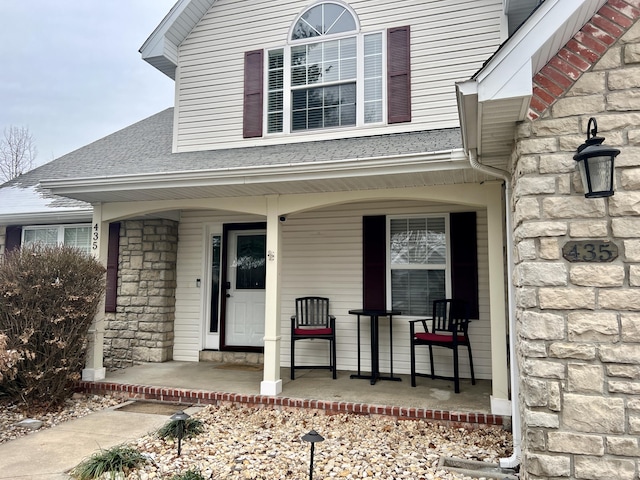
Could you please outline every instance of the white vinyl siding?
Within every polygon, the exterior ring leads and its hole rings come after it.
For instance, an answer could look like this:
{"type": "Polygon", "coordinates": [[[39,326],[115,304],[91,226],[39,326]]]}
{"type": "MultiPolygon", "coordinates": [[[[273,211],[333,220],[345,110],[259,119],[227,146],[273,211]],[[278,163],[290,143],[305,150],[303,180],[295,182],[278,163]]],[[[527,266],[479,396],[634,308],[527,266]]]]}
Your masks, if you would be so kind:
{"type": "Polygon", "coordinates": [[[363,34],[383,31],[388,28],[411,25],[411,74],[412,122],[389,125],[383,124],[279,135],[242,139],[243,83],[244,53],[251,50],[279,48],[286,44],[290,27],[302,10],[300,3],[292,0],[279,2],[266,1],[248,2],[229,0],[216,2],[179,48],[179,67],[177,75],[175,147],[177,151],[189,151],[316,140],[455,127],[459,126],[454,84],[473,75],[500,44],[500,27],[502,0],[452,0],[445,2],[416,2],[412,0],[395,0],[391,9],[388,2],[381,0],[355,0],[348,3],[358,16],[363,34]]]}
{"type": "Polygon", "coordinates": [[[262,222],[263,218],[257,217],[233,215],[226,213],[217,213],[203,210],[183,212],[181,216],[177,257],[176,313],[174,331],[174,349],[173,356],[174,360],[189,361],[198,361],[203,342],[203,334],[208,322],[208,312],[205,306],[209,299],[202,296],[207,292],[205,279],[209,277],[208,266],[204,261],[206,250],[210,247],[209,238],[206,234],[207,226],[211,227],[220,226],[211,230],[218,234],[222,232],[222,223],[253,222],[262,222]],[[201,279],[200,288],[197,284],[197,279],[201,279]]]}
{"type": "MultiPolygon", "coordinates": [[[[290,318],[294,311],[295,297],[313,295],[330,297],[331,314],[336,315],[338,370],[357,370],[357,344],[356,317],[348,314],[348,309],[362,308],[362,216],[367,215],[425,215],[469,210],[459,206],[401,201],[386,201],[345,204],[287,216],[286,222],[282,223],[281,270],[282,303],[281,308],[281,361],[283,366],[290,365],[290,318]]],[[[221,228],[223,222],[232,223],[265,220],[259,217],[222,215],[203,211],[189,211],[182,213],[179,234],[174,359],[196,361],[202,346],[202,335],[205,320],[202,306],[207,302],[206,289],[196,287],[196,278],[205,278],[203,256],[207,247],[207,230],[221,228]]],[[[477,214],[480,313],[480,320],[471,322],[470,331],[477,378],[491,379],[487,227],[487,212],[480,209],[477,214]]],[[[409,373],[409,328],[406,316],[394,317],[394,373],[409,373]]],[[[317,364],[327,359],[328,352],[326,342],[301,341],[296,347],[296,364],[317,364]]],[[[389,356],[388,321],[382,318],[380,332],[381,371],[388,371],[389,356]]],[[[362,368],[369,369],[369,339],[368,320],[362,320],[362,368]]],[[[435,349],[437,366],[442,375],[451,369],[450,352],[445,349],[435,349]]],[[[427,371],[428,353],[418,351],[418,368],[427,371]]],[[[468,363],[463,356],[460,363],[462,377],[469,377],[468,363]]]]}

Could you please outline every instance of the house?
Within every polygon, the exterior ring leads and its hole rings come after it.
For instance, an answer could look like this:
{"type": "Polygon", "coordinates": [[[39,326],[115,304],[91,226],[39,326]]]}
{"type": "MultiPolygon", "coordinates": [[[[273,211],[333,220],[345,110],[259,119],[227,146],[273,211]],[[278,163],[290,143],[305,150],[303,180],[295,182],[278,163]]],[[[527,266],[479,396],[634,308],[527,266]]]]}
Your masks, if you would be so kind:
{"type": "MultiPolygon", "coordinates": [[[[378,0],[299,2],[242,2],[238,0],[180,0],[141,48],[142,58],[176,82],[175,106],[47,164],[0,187],[0,242],[6,250],[34,240],[78,238],[107,265],[108,285],[104,314],[97,317],[84,379],[103,379],[106,367],[125,366],[137,361],[202,360],[216,352],[230,352],[248,359],[263,355],[264,371],[260,393],[274,396],[282,391],[281,366],[289,366],[290,321],[296,296],[329,296],[336,320],[338,370],[356,370],[358,360],[354,308],[394,308],[393,359],[395,372],[410,372],[408,319],[427,315],[430,301],[441,296],[466,298],[472,308],[471,334],[476,378],[492,380],[491,412],[513,416],[514,438],[522,441],[523,478],[637,478],[639,407],[637,400],[639,324],[637,194],[637,72],[639,36],[637,0],[506,0],[394,1],[392,10],[378,0]],[[573,157],[595,115],[608,141],[623,150],[616,165],[616,194],[609,198],[586,199],[573,157]],[[562,249],[570,242],[605,242],[615,243],[619,254],[608,263],[566,260],[562,249]]],[[[312,342],[299,350],[295,364],[313,364],[325,360],[328,346],[312,342]]],[[[391,350],[387,333],[381,330],[381,363],[389,363],[391,350]]],[[[520,462],[519,449],[505,466],[520,462]]],[[[471,376],[466,363],[461,363],[462,377],[471,376]]],[[[428,358],[419,358],[419,369],[428,368],[428,358]]],[[[435,358],[442,369],[451,362],[435,358]]]]}

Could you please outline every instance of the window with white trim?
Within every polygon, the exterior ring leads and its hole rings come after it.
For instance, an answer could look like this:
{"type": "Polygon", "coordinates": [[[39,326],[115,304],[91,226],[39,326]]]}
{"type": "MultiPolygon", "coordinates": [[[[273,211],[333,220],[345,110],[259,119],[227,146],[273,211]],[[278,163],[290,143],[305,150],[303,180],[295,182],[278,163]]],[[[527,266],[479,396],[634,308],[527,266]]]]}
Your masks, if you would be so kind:
{"type": "Polygon", "coordinates": [[[384,63],[385,39],[382,32],[362,34],[355,14],[340,2],[324,2],[313,6],[303,13],[294,23],[287,47],[267,51],[266,68],[266,133],[287,133],[329,128],[381,123],[385,117],[384,87],[385,81],[384,63]]]}
{"type": "Polygon", "coordinates": [[[391,307],[409,316],[430,316],[432,301],[448,297],[451,291],[451,275],[449,245],[449,215],[425,216],[391,217],[388,220],[389,284],[391,288],[391,307]]]}
{"type": "Polygon", "coordinates": [[[22,234],[22,244],[26,246],[34,244],[39,244],[52,246],[63,245],[74,247],[87,253],[90,253],[90,240],[91,226],[88,224],[62,225],[32,226],[23,227],[22,234]]]}

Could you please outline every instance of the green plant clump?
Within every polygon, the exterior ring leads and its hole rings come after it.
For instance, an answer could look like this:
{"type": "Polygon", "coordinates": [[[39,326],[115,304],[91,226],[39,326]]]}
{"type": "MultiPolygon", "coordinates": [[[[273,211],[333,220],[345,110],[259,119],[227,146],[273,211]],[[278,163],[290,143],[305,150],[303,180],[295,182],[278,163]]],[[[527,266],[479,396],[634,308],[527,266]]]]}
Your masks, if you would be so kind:
{"type": "Polygon", "coordinates": [[[136,468],[145,461],[145,457],[134,448],[124,445],[119,445],[107,450],[103,450],[94,454],[74,468],[71,473],[72,477],[81,480],[90,480],[100,478],[106,473],[109,473],[111,479],[115,479],[117,473],[126,473],[128,469],[136,468]]]}
{"type": "MultiPolygon", "coordinates": [[[[192,438],[204,432],[204,423],[199,419],[193,418],[189,418],[184,421],[184,427],[182,433],[182,438],[185,439],[192,438]]],[[[165,439],[175,439],[179,437],[180,424],[180,420],[171,420],[161,427],[157,432],[158,437],[165,439]]]]}
{"type": "Polygon", "coordinates": [[[192,469],[180,474],[174,475],[171,480],[206,480],[204,476],[198,471],[194,469],[192,469]]]}

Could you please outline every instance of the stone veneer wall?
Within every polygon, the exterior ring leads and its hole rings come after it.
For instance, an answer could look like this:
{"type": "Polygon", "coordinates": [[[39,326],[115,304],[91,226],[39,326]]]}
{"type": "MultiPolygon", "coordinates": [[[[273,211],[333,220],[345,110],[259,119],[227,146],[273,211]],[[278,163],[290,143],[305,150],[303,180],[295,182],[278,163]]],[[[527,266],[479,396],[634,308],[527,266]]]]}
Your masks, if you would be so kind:
{"type": "Polygon", "coordinates": [[[178,236],[178,222],[164,219],[138,221],[129,220],[121,222],[117,306],[116,313],[106,313],[104,344],[104,365],[108,368],[123,368],[139,362],[162,362],[172,359],[174,332],[177,248],[178,236]]]}
{"type": "Polygon", "coordinates": [[[600,60],[538,119],[521,124],[518,129],[513,168],[513,191],[514,247],[518,359],[520,370],[520,405],[523,433],[522,477],[526,479],[558,478],[630,480],[639,478],[640,436],[640,24],[636,23],[601,56],[600,60]],[[606,143],[622,150],[616,161],[615,195],[607,199],[585,199],[573,157],[577,147],[585,141],[588,118],[597,118],[599,136],[606,136],[606,143]],[[609,263],[570,263],[562,257],[562,245],[573,240],[610,240],[618,246],[620,257],[609,263]]]}

